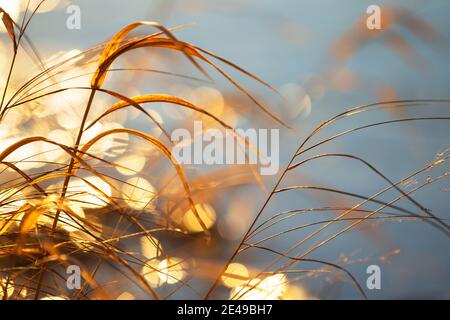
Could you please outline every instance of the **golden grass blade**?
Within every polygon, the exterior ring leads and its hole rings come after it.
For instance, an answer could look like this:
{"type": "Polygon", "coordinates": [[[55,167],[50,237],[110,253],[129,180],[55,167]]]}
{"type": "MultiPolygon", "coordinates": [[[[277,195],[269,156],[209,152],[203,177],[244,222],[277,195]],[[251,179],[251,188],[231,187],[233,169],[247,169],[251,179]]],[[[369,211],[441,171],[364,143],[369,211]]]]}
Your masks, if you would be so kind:
{"type": "MultiPolygon", "coordinates": [[[[183,42],[185,52],[202,60],[206,63],[210,65],[215,69],[231,83],[243,93],[254,103],[267,115],[274,120],[283,126],[289,129],[293,129],[290,126],[260,103],[249,91],[242,86],[220,67],[209,59],[204,56],[197,51],[196,47],[190,44],[183,42]]],[[[138,46],[145,46],[149,45],[159,47],[167,48],[175,50],[179,50],[178,46],[169,39],[159,38],[150,38],[143,42],[142,44],[138,44],[138,46]]],[[[245,73],[243,74],[249,75],[256,80],[260,82],[257,77],[246,71],[241,71],[245,73]]],[[[208,54],[213,55],[213,54],[208,52],[208,54]]],[[[231,67],[234,65],[230,63],[231,67]]]]}
{"type": "Polygon", "coordinates": [[[191,196],[190,188],[183,170],[168,148],[157,139],[149,135],[144,133],[137,130],[122,128],[112,129],[101,133],[92,139],[83,146],[80,150],[82,154],[86,153],[96,142],[105,137],[112,134],[125,133],[139,137],[149,142],[158,148],[168,159],[174,167],[181,181],[187,197],[189,202],[190,207],[195,216],[205,233],[209,235],[209,231],[205,224],[201,218],[196,208],[195,209],[195,204],[191,196]]]}
{"type": "MultiPolygon", "coordinates": [[[[288,171],[296,168],[307,162],[318,159],[328,157],[337,157],[348,158],[360,162],[366,166],[377,175],[387,182],[389,186],[393,188],[408,199],[411,203],[421,210],[424,213],[434,219],[439,223],[441,223],[444,227],[448,228],[447,224],[439,219],[432,213],[427,209],[411,197],[406,194],[400,187],[371,164],[367,161],[359,157],[349,154],[340,154],[334,153],[336,154],[321,154],[292,165],[288,167],[288,171]]],[[[279,189],[274,192],[279,193],[279,189]]]]}
{"type": "MultiPolygon", "coordinates": [[[[84,129],[87,130],[98,121],[105,116],[115,111],[128,106],[132,106],[142,112],[154,122],[167,138],[170,142],[171,141],[169,133],[165,130],[159,122],[149,113],[139,105],[139,102],[135,101],[134,98],[129,98],[119,93],[115,92],[111,90],[103,89],[99,88],[98,91],[104,92],[122,101],[125,105],[113,109],[117,104],[112,107],[99,117],[95,119],[92,123],[84,129]]],[[[146,102],[145,100],[140,103],[146,102]]],[[[120,104],[121,102],[117,103],[120,104]]],[[[150,102],[152,101],[147,101],[150,102]]]]}
{"type": "MultiPolygon", "coordinates": [[[[242,246],[246,240],[251,234],[258,221],[275,194],[280,191],[278,188],[290,170],[291,166],[294,166],[296,158],[302,154],[307,143],[319,132],[326,127],[341,119],[365,112],[390,107],[399,108],[413,106],[448,104],[450,100],[442,99],[430,100],[407,100],[380,102],[356,107],[336,115],[323,122],[319,125],[302,141],[280,176],[260,209],[256,215],[236,249],[227,261],[215,280],[206,292],[205,299],[209,298],[218,285],[222,276],[230,264],[238,255],[242,246]]],[[[331,221],[324,226],[312,233],[289,249],[285,254],[286,255],[296,248],[308,239],[314,236],[319,232],[330,225],[331,221]]],[[[375,194],[352,208],[352,210],[356,209],[375,198],[379,194],[375,194]]],[[[347,210],[334,219],[334,222],[346,215],[349,211],[347,210]]],[[[444,232],[448,233],[448,227],[443,221],[439,221],[443,224],[444,232]]],[[[277,263],[281,259],[276,259],[269,267],[277,263]]],[[[384,190],[389,190],[390,186],[384,190]]],[[[381,190],[381,193],[386,192],[381,190]]]]}
{"type": "MultiPolygon", "coordinates": [[[[232,130],[233,135],[244,142],[245,145],[259,153],[259,150],[251,144],[248,140],[237,134],[235,129],[223,121],[206,110],[195,105],[183,99],[171,95],[163,94],[148,94],[129,98],[127,97],[107,89],[98,89],[98,91],[104,92],[122,100],[111,107],[95,119],[84,129],[87,130],[104,117],[112,113],[127,107],[132,106],[142,112],[152,120],[161,130],[171,142],[170,136],[162,126],[155,120],[153,116],[139,105],[143,103],[149,103],[162,102],[174,104],[190,109],[205,115],[211,118],[220,124],[224,128],[232,130]]],[[[264,184],[258,172],[251,166],[251,170],[260,187],[265,190],[264,184]]],[[[244,157],[248,158],[247,153],[244,157]]]]}
{"type": "Polygon", "coordinates": [[[29,210],[30,206],[29,204],[25,204],[18,210],[12,213],[9,219],[5,221],[0,229],[0,237],[3,233],[4,235],[14,223],[15,222],[17,221],[17,218],[28,210],[29,210]]]}
{"type": "MultiPolygon", "coordinates": [[[[184,42],[178,40],[172,36],[168,38],[155,37],[154,34],[143,39],[132,41],[121,47],[111,44],[112,49],[106,49],[101,62],[95,75],[92,80],[91,86],[94,88],[98,88],[102,85],[107,72],[112,63],[121,55],[128,51],[144,47],[161,47],[180,51],[189,57],[189,60],[194,61],[193,57],[199,58],[214,68],[220,73],[237,88],[242,92],[265,113],[274,120],[285,127],[291,129],[291,127],[278,117],[272,113],[257,100],[249,92],[223,70],[211,61],[197,51],[196,47],[184,42]]],[[[252,75],[251,77],[257,79],[257,81],[262,82],[257,77],[252,75]]],[[[196,62],[195,63],[196,68],[201,68],[196,62]]],[[[245,71],[244,74],[249,75],[251,74],[245,71]]],[[[227,61],[232,66],[234,65],[227,61]]],[[[212,53],[207,53],[212,55],[212,53]]]]}
{"type": "MultiPolygon", "coordinates": [[[[143,109],[139,104],[146,103],[152,103],[161,102],[174,104],[185,107],[205,115],[213,119],[225,128],[229,129],[233,129],[233,128],[206,110],[202,108],[198,107],[191,103],[187,101],[177,97],[171,95],[163,94],[148,94],[127,98],[126,99],[115,104],[108,109],[102,114],[92,121],[86,128],[86,130],[93,126],[93,125],[106,116],[114,112],[127,107],[132,106],[144,113],[149,117],[153,119],[150,114],[143,109]]],[[[101,89],[98,91],[103,91],[109,93],[114,96],[119,97],[113,92],[109,90],[101,89]]]]}
{"type": "Polygon", "coordinates": [[[21,175],[27,182],[28,184],[34,188],[40,193],[44,195],[46,195],[46,194],[45,190],[40,187],[33,179],[22,170],[20,170],[17,166],[12,163],[6,162],[0,162],[4,164],[21,175]]]}
{"type": "Polygon", "coordinates": [[[35,207],[31,204],[27,204],[24,209],[25,213],[20,224],[20,232],[22,236],[26,234],[35,227],[36,224],[40,216],[45,213],[46,209],[45,207],[35,207]]]}
{"type": "MultiPolygon", "coordinates": [[[[290,256],[269,248],[260,246],[252,246],[252,247],[263,250],[271,252],[275,254],[293,261],[311,262],[316,263],[323,264],[337,269],[341,271],[342,271],[349,276],[352,282],[364,299],[367,299],[367,296],[362,287],[352,273],[350,272],[345,268],[334,263],[333,263],[326,261],[317,259],[301,258],[293,256],[290,256]]],[[[251,291],[252,288],[247,289],[251,291]]],[[[256,284],[252,287],[254,287],[258,284],[256,284]]],[[[242,293],[241,296],[243,295],[242,293]]]]}
{"type": "Polygon", "coordinates": [[[117,33],[109,42],[101,56],[99,60],[99,66],[96,73],[92,79],[91,84],[92,88],[100,88],[103,83],[108,69],[116,57],[120,55],[116,55],[121,44],[124,39],[130,32],[138,27],[143,26],[150,26],[154,27],[158,29],[165,35],[171,39],[176,45],[194,65],[200,72],[208,78],[209,77],[202,67],[188,54],[185,51],[183,42],[178,41],[176,37],[166,28],[160,24],[156,22],[146,21],[142,21],[129,24],[117,33]]]}
{"type": "MultiPolygon", "coordinates": [[[[83,164],[85,168],[97,176],[110,186],[116,190],[118,189],[106,179],[105,176],[99,173],[95,169],[82,159],[82,156],[87,152],[79,151],[75,154],[71,152],[71,148],[65,146],[57,143],[44,137],[34,136],[36,137],[31,137],[25,138],[13,144],[4,150],[0,155],[0,164],[7,157],[19,148],[28,144],[39,141],[44,142],[58,146],[71,156],[74,162],[74,164],[71,168],[67,173],[63,174],[66,178],[69,176],[74,176],[79,163],[83,164]]],[[[42,177],[39,177],[30,181],[30,185],[35,185],[40,182],[56,178],[61,176],[61,174],[52,174],[50,175],[46,175],[42,177]]],[[[98,188],[87,181],[84,181],[87,183],[98,192],[102,194],[106,198],[113,204],[114,204],[119,208],[117,202],[98,188]]]]}

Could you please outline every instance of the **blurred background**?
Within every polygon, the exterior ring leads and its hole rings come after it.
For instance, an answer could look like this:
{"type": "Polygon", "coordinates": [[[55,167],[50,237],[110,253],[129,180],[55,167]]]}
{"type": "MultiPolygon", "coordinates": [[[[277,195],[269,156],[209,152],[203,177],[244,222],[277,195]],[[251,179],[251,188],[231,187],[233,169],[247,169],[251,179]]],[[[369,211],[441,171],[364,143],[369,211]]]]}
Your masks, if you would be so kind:
{"type": "MultiPolygon", "coordinates": [[[[179,73],[203,79],[201,81],[158,74],[115,74],[108,77],[106,86],[129,96],[154,92],[169,93],[203,104],[238,128],[281,128],[280,171],[286,165],[299,145],[316,126],[330,117],[353,107],[383,101],[406,99],[449,99],[450,79],[449,1],[406,0],[384,1],[361,0],[332,1],[282,0],[214,0],[96,0],[50,1],[33,20],[27,34],[44,60],[62,52],[76,52],[85,50],[109,39],[122,27],[134,21],[143,20],[157,21],[167,27],[186,25],[175,33],[178,38],[220,55],[261,78],[279,90],[284,100],[263,86],[227,66],[226,71],[294,129],[283,128],[259,111],[253,103],[211,68],[206,68],[215,82],[208,82],[183,56],[160,49],[137,50],[113,65],[118,68],[146,68],[179,73]],[[382,7],[382,31],[369,31],[364,28],[367,7],[373,3],[382,7]],[[75,3],[81,10],[81,29],[68,31],[66,7],[75,3]]],[[[369,221],[315,251],[312,257],[346,265],[365,288],[366,268],[372,264],[380,265],[382,272],[382,290],[365,290],[371,299],[426,298],[449,298],[450,264],[448,235],[423,222],[395,218],[395,221],[369,221]]],[[[365,159],[393,181],[397,181],[430,163],[448,155],[450,127],[446,121],[418,121],[372,128],[338,139],[309,151],[304,156],[326,153],[349,153],[365,159]]],[[[238,175],[223,188],[205,197],[214,209],[213,240],[208,244],[194,236],[188,243],[181,239],[167,239],[162,235],[159,241],[178,256],[183,256],[218,265],[230,256],[273,186],[277,177],[264,177],[265,191],[251,177],[238,175]]],[[[360,163],[346,159],[322,159],[306,164],[288,176],[282,185],[321,185],[369,196],[388,186],[386,182],[360,163]]],[[[293,272],[285,274],[297,289],[294,298],[345,299],[360,298],[359,294],[345,276],[325,273],[303,275],[293,272]]],[[[433,180],[448,171],[448,164],[444,163],[400,184],[406,192],[428,181],[433,183],[413,194],[416,200],[440,218],[449,218],[449,185],[447,179],[433,180]]],[[[448,116],[448,105],[424,105],[415,107],[372,111],[342,120],[319,133],[314,142],[345,130],[371,123],[401,118],[448,116]]],[[[262,219],[284,210],[325,206],[354,206],[358,200],[350,197],[310,190],[296,190],[276,196],[264,212],[262,219]]],[[[251,269],[260,270],[277,256],[251,248],[236,260],[251,269]]],[[[270,247],[283,251],[317,228],[313,226],[268,241],[270,247]]],[[[113,120],[123,125],[146,131],[149,123],[144,118],[129,112],[113,120]]],[[[301,215],[259,235],[254,241],[290,227],[316,221],[309,215],[301,215]]],[[[183,116],[175,107],[158,114],[169,130],[178,127],[183,116]]],[[[226,177],[205,175],[208,168],[186,167],[188,177],[194,180],[204,176],[204,183],[226,177]]],[[[155,182],[163,176],[148,163],[141,170],[155,182]]],[[[201,292],[205,292],[210,282],[194,278],[189,282],[201,292]]],[[[398,195],[393,190],[377,198],[388,203],[398,195]]],[[[218,288],[215,298],[229,298],[229,288],[218,288]]],[[[8,53],[7,35],[3,34],[1,53],[5,58],[8,53]]],[[[407,209],[417,210],[413,204],[404,199],[395,204],[407,209]]],[[[142,291],[124,285],[123,289],[140,298],[142,291]]],[[[189,298],[188,291],[178,290],[171,298],[189,298]]],[[[13,0],[2,0],[0,6],[14,10],[13,0]]],[[[24,67],[17,79],[29,77],[32,73],[24,67]]],[[[101,97],[101,105],[111,105],[115,99],[101,97]]],[[[346,226],[340,223],[328,232],[328,236],[346,226]]],[[[73,117],[81,117],[75,104],[73,117]]],[[[366,208],[374,210],[380,205],[368,204],[366,208]]],[[[326,239],[324,234],[311,243],[326,239]]],[[[158,105],[147,108],[158,112],[158,105]]],[[[327,217],[336,217],[335,213],[328,212],[327,217]]],[[[310,245],[296,249],[298,253],[310,245]]],[[[166,295],[173,289],[165,288],[166,295]]]]}

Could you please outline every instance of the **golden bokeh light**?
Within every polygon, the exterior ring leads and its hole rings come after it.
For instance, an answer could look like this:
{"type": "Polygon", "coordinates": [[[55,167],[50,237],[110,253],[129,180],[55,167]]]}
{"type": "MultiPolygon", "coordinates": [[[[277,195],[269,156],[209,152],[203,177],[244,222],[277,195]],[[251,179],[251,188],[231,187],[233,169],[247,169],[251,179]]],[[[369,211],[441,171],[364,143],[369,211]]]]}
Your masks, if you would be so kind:
{"type": "Polygon", "coordinates": [[[68,300],[68,299],[62,296],[58,296],[48,295],[44,297],[39,300],[68,300]]]}
{"type": "Polygon", "coordinates": [[[4,299],[5,298],[10,298],[13,294],[15,290],[14,283],[13,281],[5,279],[6,278],[0,278],[0,300],[4,299]],[[6,293],[6,297],[5,295],[6,293]]]}
{"type": "Polygon", "coordinates": [[[82,179],[80,178],[72,178],[69,183],[68,188],[67,194],[72,206],[76,207],[77,206],[84,208],[99,208],[107,206],[110,202],[109,197],[110,199],[112,193],[111,186],[107,183],[97,176],[90,176],[82,179]]]}
{"type": "Polygon", "coordinates": [[[163,260],[159,263],[158,267],[160,272],[158,274],[159,278],[165,283],[170,284],[174,284],[182,280],[186,277],[187,273],[187,266],[183,259],[175,257],[171,257],[163,260]]]}
{"type": "MultiPolygon", "coordinates": [[[[117,157],[122,155],[126,152],[129,142],[129,135],[126,133],[120,132],[122,133],[115,133],[107,135],[102,138],[92,145],[87,152],[96,156],[100,156],[117,157]]],[[[81,144],[86,144],[100,134],[107,131],[115,129],[122,129],[124,126],[116,122],[104,122],[106,123],[97,122],[91,127],[85,131],[81,140],[81,144]]]]}
{"type": "MultiPolygon", "coordinates": [[[[14,21],[18,21],[18,20],[20,16],[21,6],[21,2],[19,1],[5,0],[0,0],[0,7],[4,9],[10,16],[14,21]]],[[[6,29],[3,24],[4,23],[0,23],[0,32],[6,32],[6,29]]]]}
{"type": "Polygon", "coordinates": [[[72,242],[73,243],[82,251],[91,252],[95,249],[95,245],[94,245],[98,240],[99,232],[93,232],[91,229],[89,233],[82,231],[84,230],[77,230],[75,231],[70,233],[70,237],[72,242]]]}
{"type": "MultiPolygon", "coordinates": [[[[123,155],[127,150],[129,143],[130,136],[126,133],[115,133],[105,137],[101,140],[103,148],[101,151],[102,153],[103,151],[105,156],[113,157],[117,157],[123,155]]],[[[103,124],[103,132],[114,129],[123,129],[124,127],[123,125],[117,122],[107,122],[103,124]]]]}
{"type": "Polygon", "coordinates": [[[157,138],[161,136],[162,132],[162,130],[158,127],[157,122],[160,126],[164,127],[164,120],[159,112],[154,110],[147,110],[148,114],[153,118],[156,123],[152,126],[149,133],[154,137],[157,138]]]}
{"type": "Polygon", "coordinates": [[[159,287],[165,283],[161,277],[159,275],[159,265],[160,261],[155,259],[154,260],[150,260],[146,262],[146,263],[143,267],[141,272],[144,277],[151,287],[155,288],[159,287]]]}
{"type": "Polygon", "coordinates": [[[142,254],[146,259],[150,260],[157,257],[161,254],[161,245],[159,241],[153,237],[149,235],[148,236],[144,236],[139,239],[140,246],[142,254]]]}
{"type": "Polygon", "coordinates": [[[285,293],[283,294],[282,299],[287,300],[314,300],[318,298],[316,298],[310,295],[304,287],[296,285],[289,285],[285,293]]]}
{"type": "Polygon", "coordinates": [[[124,200],[128,205],[131,209],[139,210],[154,211],[156,204],[156,190],[150,182],[143,178],[139,177],[133,177],[126,181],[122,187],[122,191],[124,200]]]}
{"type": "MultiPolygon", "coordinates": [[[[352,28],[332,26],[336,19],[316,33],[325,11],[308,5],[308,19],[285,11],[294,8],[295,0],[284,6],[268,1],[254,1],[244,6],[229,2],[221,13],[220,22],[231,21],[233,30],[246,30],[245,14],[269,26],[226,45],[226,37],[213,36],[208,29],[190,32],[188,25],[161,26],[159,20],[143,21],[130,16],[147,10],[156,18],[173,14],[172,22],[193,17],[201,23],[216,18],[219,5],[207,0],[175,1],[140,1],[139,10],[124,2],[121,9],[105,0],[103,5],[86,0],[81,7],[69,0],[0,0],[0,198],[0,299],[68,300],[73,299],[183,299],[306,300],[328,297],[327,287],[345,279],[346,289],[332,294],[337,298],[370,297],[372,293],[357,283],[353,274],[328,260],[339,257],[338,264],[363,263],[372,257],[387,263],[404,257],[414,245],[413,237],[397,249],[396,237],[386,237],[386,232],[404,234],[390,224],[427,223],[439,233],[447,226],[445,217],[439,214],[450,188],[440,182],[448,177],[447,160],[450,150],[443,146],[449,101],[432,94],[446,92],[442,81],[446,63],[441,56],[420,49],[424,44],[431,49],[445,49],[446,35],[439,28],[446,25],[414,15],[415,8],[383,7],[383,16],[388,20],[379,31],[367,31],[365,7],[357,18],[338,5],[327,13],[343,12],[341,21],[352,28]],[[72,265],[80,266],[82,288],[72,292],[68,280],[72,265]],[[389,49],[389,61],[368,61],[363,56],[367,50],[389,49]],[[306,250],[326,267],[303,266],[300,256],[306,250]],[[375,172],[368,162],[356,168],[354,154],[377,162],[375,172]],[[389,170],[391,150],[403,171],[389,170]],[[358,179],[347,179],[344,170],[357,171],[358,179]],[[401,67],[383,72],[376,63],[401,67]],[[420,91],[421,100],[404,96],[420,91]],[[220,56],[224,51],[235,52],[237,57],[220,56]],[[430,207],[417,206],[416,195],[430,207]],[[250,60],[255,63],[240,66],[240,62],[250,60]],[[198,46],[200,41],[213,52],[198,46]]],[[[423,246],[436,247],[436,266],[444,271],[445,257],[437,256],[442,246],[429,236],[423,246]]],[[[427,283],[420,283],[410,295],[426,289],[427,283]]]]}
{"type": "Polygon", "coordinates": [[[130,293],[126,291],[124,292],[117,297],[116,300],[135,300],[135,297],[130,293]]]}
{"type": "MultiPolygon", "coordinates": [[[[213,207],[208,204],[204,203],[195,203],[195,208],[200,218],[205,225],[208,230],[215,224],[216,220],[216,213],[213,207]]],[[[189,209],[183,216],[182,220],[184,228],[188,231],[194,233],[202,232],[204,231],[198,219],[194,213],[192,209],[189,209]]]]}
{"type": "Polygon", "coordinates": [[[26,201],[22,192],[15,188],[11,188],[3,190],[0,193],[0,214],[4,214],[16,211],[22,207],[26,202],[26,201]]]}
{"type": "Polygon", "coordinates": [[[56,121],[58,125],[65,129],[70,130],[76,129],[79,125],[80,121],[79,116],[75,111],[66,108],[63,110],[59,111],[56,115],[56,121]]]}
{"type": "MultiPolygon", "coordinates": [[[[5,161],[14,163],[21,170],[25,171],[42,167],[42,166],[46,165],[42,156],[44,143],[39,141],[26,144],[14,150],[11,154],[7,156],[5,161]]],[[[4,140],[0,142],[2,146],[0,146],[0,152],[3,151],[2,149],[3,145],[5,148],[25,138],[26,137],[19,137],[4,140]]]]}
{"type": "Polygon", "coordinates": [[[227,268],[222,277],[222,281],[224,285],[230,288],[231,288],[245,284],[248,281],[249,277],[249,272],[247,268],[247,267],[242,264],[238,263],[231,263],[227,268]]]}
{"type": "Polygon", "coordinates": [[[191,94],[192,96],[192,100],[191,102],[204,109],[218,118],[223,113],[225,105],[224,99],[220,91],[214,88],[208,87],[200,87],[193,90],[191,94]]]}
{"type": "MultiPolygon", "coordinates": [[[[72,216],[63,211],[60,212],[58,219],[58,226],[68,232],[74,232],[81,229],[84,224],[82,220],[86,218],[83,208],[78,206],[69,206],[70,210],[71,210],[79,217],[72,216]]],[[[54,219],[58,208],[52,208],[44,214],[40,216],[38,222],[41,224],[46,225],[50,227],[53,225],[54,219]]]]}
{"type": "MultiPolygon", "coordinates": [[[[54,162],[65,156],[68,157],[69,155],[60,147],[49,143],[45,143],[42,149],[43,155],[45,159],[51,162],[54,162]]],[[[68,147],[72,146],[74,142],[72,135],[68,132],[60,129],[56,129],[48,133],[47,138],[48,139],[55,142],[68,147]]]]}
{"type": "Polygon", "coordinates": [[[262,279],[260,278],[254,278],[249,281],[243,285],[239,286],[233,288],[230,294],[230,299],[249,300],[276,300],[281,299],[283,295],[286,291],[288,282],[286,276],[282,274],[275,274],[262,279]]]}
{"type": "Polygon", "coordinates": [[[121,165],[115,167],[116,170],[123,175],[128,176],[133,175],[140,172],[144,167],[146,162],[146,158],[144,156],[137,154],[130,154],[132,155],[127,155],[120,158],[116,161],[114,162],[119,165],[121,165]]]}

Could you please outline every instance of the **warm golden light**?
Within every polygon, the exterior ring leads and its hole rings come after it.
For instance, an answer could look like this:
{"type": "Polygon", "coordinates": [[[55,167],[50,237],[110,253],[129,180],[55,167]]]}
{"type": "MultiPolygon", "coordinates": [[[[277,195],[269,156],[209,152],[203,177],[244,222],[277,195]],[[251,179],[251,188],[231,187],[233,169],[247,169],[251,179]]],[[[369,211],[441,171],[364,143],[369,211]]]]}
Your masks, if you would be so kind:
{"type": "Polygon", "coordinates": [[[9,298],[13,295],[15,289],[14,286],[14,282],[10,280],[10,281],[4,278],[0,278],[0,300],[4,299],[6,293],[6,297],[9,298]]]}
{"type": "MultiPolygon", "coordinates": [[[[45,159],[51,162],[57,162],[60,158],[64,157],[70,157],[63,149],[58,146],[49,143],[45,143],[42,149],[43,154],[45,159]]],[[[73,137],[69,132],[60,129],[56,129],[48,133],[47,138],[50,140],[68,147],[72,146],[74,142],[73,137]]]]}
{"type": "Polygon", "coordinates": [[[145,165],[146,159],[144,156],[138,155],[128,155],[123,157],[116,161],[116,164],[121,165],[116,167],[115,167],[117,171],[123,175],[129,176],[138,173],[143,169],[145,165]]]}
{"type": "Polygon", "coordinates": [[[123,292],[123,293],[119,295],[116,299],[117,300],[135,300],[135,298],[131,293],[127,292],[123,292]]]}
{"type": "Polygon", "coordinates": [[[281,298],[286,291],[288,282],[286,276],[282,274],[276,274],[262,279],[260,278],[256,278],[252,279],[243,285],[233,288],[230,294],[230,299],[251,300],[276,300],[281,298]]]}
{"type": "Polygon", "coordinates": [[[140,238],[140,245],[141,251],[144,257],[150,260],[157,257],[161,254],[161,246],[159,241],[153,237],[149,235],[150,236],[144,236],[140,238]]]}
{"type": "MultiPolygon", "coordinates": [[[[441,298],[449,295],[442,277],[449,261],[444,245],[448,231],[448,162],[450,151],[448,144],[450,99],[446,99],[449,66],[447,24],[445,12],[450,11],[450,0],[421,13],[407,0],[397,0],[397,4],[360,6],[347,10],[339,3],[299,5],[300,1],[249,1],[244,5],[235,1],[137,1],[133,1],[0,0],[0,299],[82,300],[199,299],[289,300],[409,297],[422,297],[427,292],[441,298]],[[379,290],[381,265],[390,264],[392,278],[413,261],[417,265],[404,276],[429,279],[409,285],[405,277],[394,288],[379,290]],[[184,24],[142,20],[146,16],[184,24]],[[414,223],[414,234],[399,229],[414,223]],[[422,223],[426,237],[416,236],[422,223]],[[343,290],[334,290],[336,284],[345,283],[343,290]],[[372,270],[371,283],[363,277],[372,270]],[[211,32],[222,24],[218,33],[211,32]]],[[[260,312],[262,308],[229,308],[230,314],[260,312]]],[[[186,304],[177,314],[200,314],[186,304]]]]}
{"type": "Polygon", "coordinates": [[[27,201],[22,198],[24,197],[23,193],[19,191],[20,190],[13,188],[9,188],[11,189],[6,189],[1,191],[0,194],[0,203],[2,204],[0,207],[0,214],[4,214],[9,213],[16,211],[22,207],[26,202],[27,201]]]}
{"type": "Polygon", "coordinates": [[[222,281],[227,287],[231,288],[245,284],[248,281],[249,277],[249,272],[246,266],[243,265],[239,263],[231,263],[226,270],[223,276],[222,277],[222,281]]]}
{"type": "Polygon", "coordinates": [[[224,105],[224,100],[222,94],[217,89],[210,87],[199,87],[192,91],[191,96],[192,94],[192,100],[191,102],[203,108],[215,116],[219,116],[223,113],[225,104],[224,105]]]}
{"type": "Polygon", "coordinates": [[[184,261],[180,258],[172,257],[173,258],[168,258],[161,261],[158,266],[160,271],[158,275],[161,280],[165,283],[169,284],[173,284],[178,282],[182,280],[187,274],[187,266],[184,261]]]}
{"type": "MultiPolygon", "coordinates": [[[[71,210],[79,217],[71,216],[63,211],[60,212],[58,220],[58,226],[68,232],[74,232],[80,229],[84,224],[82,219],[85,219],[85,213],[82,207],[76,206],[69,206],[70,210],[71,210]]],[[[50,208],[48,211],[40,216],[38,222],[41,224],[51,227],[53,223],[57,209],[58,208],[50,208]]]]}
{"type": "Polygon", "coordinates": [[[143,267],[141,272],[144,277],[149,284],[150,286],[155,288],[159,287],[165,283],[161,277],[159,275],[159,267],[160,261],[158,260],[148,260],[143,267]]]}
{"type": "Polygon", "coordinates": [[[112,191],[110,185],[97,176],[91,176],[82,179],[80,178],[75,178],[71,179],[68,188],[68,198],[72,203],[73,207],[78,206],[84,208],[98,208],[107,206],[110,203],[109,198],[111,197],[112,191]]]}
{"type": "Polygon", "coordinates": [[[39,300],[68,300],[67,298],[60,296],[53,296],[49,295],[49,296],[44,297],[39,300]]]}
{"type": "MultiPolygon", "coordinates": [[[[21,5],[21,1],[4,0],[0,0],[0,7],[4,9],[11,17],[14,21],[17,21],[20,16],[21,5]]],[[[0,23],[0,32],[6,32],[6,29],[2,23],[0,23]]]]}
{"type": "MultiPolygon", "coordinates": [[[[39,13],[43,13],[51,11],[56,9],[61,2],[61,0],[45,0],[39,7],[36,12],[39,13]]],[[[43,0],[19,0],[17,1],[21,2],[22,8],[20,9],[24,10],[26,9],[27,3],[28,1],[30,2],[29,7],[31,9],[37,8],[37,7],[42,1],[43,0]]]]}
{"type": "Polygon", "coordinates": [[[150,182],[143,178],[139,177],[133,177],[125,182],[122,188],[123,196],[125,201],[130,208],[137,210],[143,210],[152,211],[155,209],[156,197],[156,190],[150,182]]]}
{"type": "MultiPolygon", "coordinates": [[[[214,208],[208,204],[196,204],[195,207],[200,218],[204,223],[207,229],[210,229],[214,224],[216,220],[216,214],[214,208]]],[[[198,219],[195,215],[191,208],[184,215],[182,221],[184,226],[189,232],[196,233],[204,231],[198,219]]]]}

